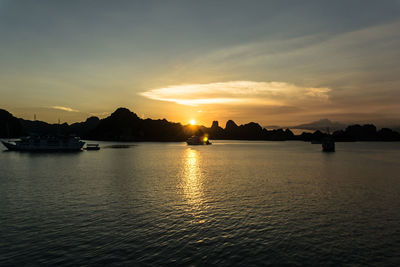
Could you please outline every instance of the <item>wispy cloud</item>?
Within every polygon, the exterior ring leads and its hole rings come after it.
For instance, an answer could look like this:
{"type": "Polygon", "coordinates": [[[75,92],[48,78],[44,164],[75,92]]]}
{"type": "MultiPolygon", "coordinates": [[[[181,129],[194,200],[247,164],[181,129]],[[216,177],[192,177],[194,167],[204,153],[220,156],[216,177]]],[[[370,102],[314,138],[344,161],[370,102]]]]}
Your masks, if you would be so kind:
{"type": "Polygon", "coordinates": [[[89,113],[89,115],[94,116],[102,116],[100,117],[104,116],[107,116],[111,114],[111,112],[98,112],[94,113],[89,113]]]}
{"type": "Polygon", "coordinates": [[[70,112],[81,112],[78,110],[76,110],[69,107],[57,106],[50,106],[49,108],[54,109],[70,112]]]}
{"type": "Polygon", "coordinates": [[[330,88],[320,88],[304,87],[284,82],[267,82],[245,81],[230,81],[226,82],[221,82],[202,84],[190,84],[176,85],[155,89],[140,93],[141,95],[154,100],[173,102],[179,104],[196,106],[206,104],[247,104],[270,105],[279,106],[296,104],[303,102],[327,101],[329,97],[330,88]]]}

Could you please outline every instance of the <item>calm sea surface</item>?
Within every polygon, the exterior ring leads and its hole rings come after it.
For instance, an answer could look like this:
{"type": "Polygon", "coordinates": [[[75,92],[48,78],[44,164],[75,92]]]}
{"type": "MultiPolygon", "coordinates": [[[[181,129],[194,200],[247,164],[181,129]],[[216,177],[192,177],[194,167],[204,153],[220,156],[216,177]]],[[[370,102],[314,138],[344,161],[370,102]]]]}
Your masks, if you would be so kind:
{"type": "Polygon", "coordinates": [[[78,153],[36,153],[0,152],[0,266],[45,265],[211,265],[239,265],[243,266],[277,264],[320,265],[400,265],[400,143],[337,143],[337,152],[329,154],[320,152],[320,146],[302,142],[271,142],[215,141],[212,146],[189,147],[182,143],[138,143],[128,148],[110,148],[111,143],[100,143],[104,147],[99,151],[86,151],[78,153]]]}

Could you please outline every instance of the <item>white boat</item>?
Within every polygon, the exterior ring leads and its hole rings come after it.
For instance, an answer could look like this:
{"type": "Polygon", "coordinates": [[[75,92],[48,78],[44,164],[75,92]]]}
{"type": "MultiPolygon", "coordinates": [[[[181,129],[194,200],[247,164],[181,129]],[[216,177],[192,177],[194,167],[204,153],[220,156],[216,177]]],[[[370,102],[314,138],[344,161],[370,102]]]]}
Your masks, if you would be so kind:
{"type": "Polygon", "coordinates": [[[16,151],[80,151],[85,143],[86,142],[80,141],[79,137],[74,137],[66,136],[68,137],[52,136],[41,137],[39,136],[30,136],[28,137],[24,137],[19,140],[13,141],[2,141],[3,145],[9,150],[16,151]]]}
{"type": "Polygon", "coordinates": [[[210,145],[213,143],[209,142],[209,141],[207,136],[195,136],[195,135],[187,139],[187,141],[186,141],[188,145],[210,145]]]}

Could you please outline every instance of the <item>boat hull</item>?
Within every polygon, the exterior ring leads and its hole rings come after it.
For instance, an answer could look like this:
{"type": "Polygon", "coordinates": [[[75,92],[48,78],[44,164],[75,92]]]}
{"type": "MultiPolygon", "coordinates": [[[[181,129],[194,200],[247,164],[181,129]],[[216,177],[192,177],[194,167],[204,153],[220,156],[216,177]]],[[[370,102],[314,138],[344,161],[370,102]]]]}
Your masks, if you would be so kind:
{"type": "Polygon", "coordinates": [[[100,150],[100,147],[96,146],[98,147],[94,147],[86,146],[88,147],[84,148],[85,150],[90,151],[95,151],[100,150]]]}
{"type": "Polygon", "coordinates": [[[211,143],[207,143],[203,142],[200,143],[196,142],[191,142],[187,141],[187,145],[211,145],[211,143]]]}
{"type": "Polygon", "coordinates": [[[211,143],[209,141],[207,136],[205,137],[197,136],[193,136],[189,138],[188,138],[186,142],[189,145],[211,145],[211,143]]]}
{"type": "Polygon", "coordinates": [[[8,142],[2,141],[2,143],[8,150],[15,151],[16,149],[16,145],[8,142]]]}
{"type": "Polygon", "coordinates": [[[19,144],[3,141],[2,142],[3,144],[8,150],[13,151],[19,151],[30,152],[28,151],[35,152],[53,152],[51,151],[57,152],[61,151],[62,152],[70,152],[81,151],[83,146],[85,143],[84,142],[80,142],[77,144],[73,146],[64,146],[60,145],[48,146],[43,146],[27,145],[19,144]]]}

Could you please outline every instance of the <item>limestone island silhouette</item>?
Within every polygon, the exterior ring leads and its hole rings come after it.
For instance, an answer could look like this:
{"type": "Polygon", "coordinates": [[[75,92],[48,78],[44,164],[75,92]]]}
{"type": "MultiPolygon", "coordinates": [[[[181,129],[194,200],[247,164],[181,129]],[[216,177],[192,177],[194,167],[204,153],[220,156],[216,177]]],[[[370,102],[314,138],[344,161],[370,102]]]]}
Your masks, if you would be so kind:
{"type": "MultiPolygon", "coordinates": [[[[165,119],[160,119],[156,120],[139,118],[137,115],[126,108],[117,108],[110,116],[103,119],[96,117],[90,117],[86,121],[72,124],[51,124],[41,121],[34,121],[17,118],[6,110],[0,109],[0,138],[15,138],[32,134],[43,135],[49,135],[53,134],[64,135],[75,135],[87,140],[110,141],[158,141],[162,142],[179,141],[184,141],[194,135],[207,134],[211,140],[257,140],[280,141],[292,140],[313,141],[322,141],[328,134],[322,132],[318,130],[312,133],[308,133],[304,132],[299,135],[294,135],[290,129],[278,129],[268,130],[260,126],[258,123],[252,122],[242,125],[238,125],[232,120],[227,121],[225,128],[220,127],[218,121],[214,121],[210,127],[195,125],[183,125],[179,123],[170,122],[165,119]]],[[[334,141],[344,142],[353,141],[400,141],[400,134],[388,128],[377,129],[374,125],[370,124],[364,125],[351,125],[342,130],[335,131],[331,135],[334,141]]]]}

